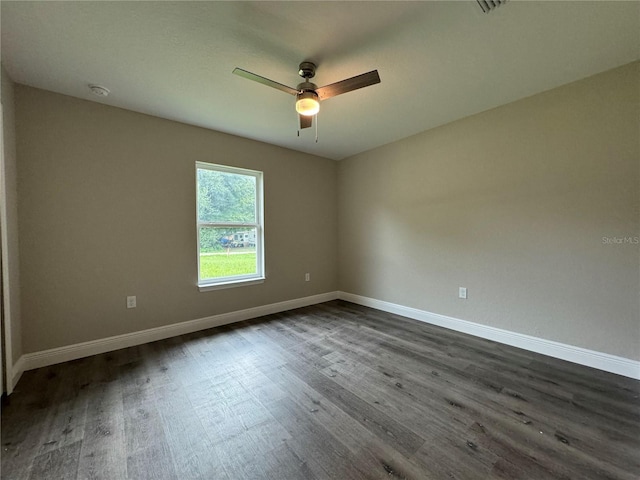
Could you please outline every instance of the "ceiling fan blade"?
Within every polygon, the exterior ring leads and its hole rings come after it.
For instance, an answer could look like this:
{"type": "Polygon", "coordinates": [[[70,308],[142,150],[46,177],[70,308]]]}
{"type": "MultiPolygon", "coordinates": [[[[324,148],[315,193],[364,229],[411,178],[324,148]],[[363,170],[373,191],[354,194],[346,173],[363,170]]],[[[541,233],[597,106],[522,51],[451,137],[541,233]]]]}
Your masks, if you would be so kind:
{"type": "Polygon", "coordinates": [[[308,128],[312,126],[312,122],[313,116],[311,116],[299,115],[300,123],[300,129],[303,129],[308,128]]]}
{"type": "Polygon", "coordinates": [[[373,71],[356,76],[325,86],[318,88],[316,92],[321,100],[323,100],[345,93],[368,86],[380,83],[380,78],[377,70],[373,71]]]}
{"type": "Polygon", "coordinates": [[[291,87],[287,86],[266,78],[247,71],[239,68],[234,68],[233,73],[245,78],[279,90],[292,95],[298,95],[299,91],[291,87]]]}

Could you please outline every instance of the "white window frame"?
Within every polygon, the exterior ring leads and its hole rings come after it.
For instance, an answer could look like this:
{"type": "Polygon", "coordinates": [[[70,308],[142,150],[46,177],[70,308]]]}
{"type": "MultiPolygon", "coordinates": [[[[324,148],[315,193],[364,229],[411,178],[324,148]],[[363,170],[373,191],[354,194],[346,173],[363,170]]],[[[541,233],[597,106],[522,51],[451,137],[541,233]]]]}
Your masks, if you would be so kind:
{"type": "Polygon", "coordinates": [[[259,171],[197,161],[195,170],[196,184],[196,216],[198,285],[199,291],[208,291],[263,283],[265,279],[264,258],[264,237],[263,184],[263,172],[259,171]],[[239,222],[224,223],[220,222],[201,222],[198,215],[199,209],[199,196],[198,169],[202,169],[254,177],[256,181],[256,210],[255,223],[239,222]],[[207,227],[256,228],[256,274],[238,275],[201,280],[200,269],[200,227],[207,227]]]}

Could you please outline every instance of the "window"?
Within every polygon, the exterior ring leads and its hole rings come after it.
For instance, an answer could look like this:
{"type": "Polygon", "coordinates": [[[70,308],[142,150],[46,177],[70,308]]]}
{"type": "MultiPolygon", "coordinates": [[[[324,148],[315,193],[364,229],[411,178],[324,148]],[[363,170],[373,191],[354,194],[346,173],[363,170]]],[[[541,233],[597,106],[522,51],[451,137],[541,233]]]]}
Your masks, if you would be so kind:
{"type": "Polygon", "coordinates": [[[205,290],[257,283],[264,280],[262,172],[205,163],[196,162],[198,261],[198,284],[201,290],[205,290]]]}

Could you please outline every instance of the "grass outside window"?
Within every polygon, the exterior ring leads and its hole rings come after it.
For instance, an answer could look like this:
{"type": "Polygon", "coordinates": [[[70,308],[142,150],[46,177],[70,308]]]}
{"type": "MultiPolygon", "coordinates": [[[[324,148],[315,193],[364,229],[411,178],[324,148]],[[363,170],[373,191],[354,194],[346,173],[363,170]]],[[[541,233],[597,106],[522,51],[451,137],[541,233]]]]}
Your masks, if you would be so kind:
{"type": "Polygon", "coordinates": [[[246,274],[255,272],[256,258],[256,253],[233,253],[220,252],[216,253],[204,253],[200,255],[200,269],[202,278],[211,278],[226,277],[246,274]]]}

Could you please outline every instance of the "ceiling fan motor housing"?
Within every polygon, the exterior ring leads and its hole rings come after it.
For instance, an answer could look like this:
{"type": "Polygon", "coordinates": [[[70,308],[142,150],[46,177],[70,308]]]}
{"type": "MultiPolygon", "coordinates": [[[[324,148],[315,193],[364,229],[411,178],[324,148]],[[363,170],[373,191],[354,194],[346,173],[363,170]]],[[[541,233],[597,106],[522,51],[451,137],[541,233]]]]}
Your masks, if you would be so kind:
{"type": "Polygon", "coordinates": [[[316,66],[314,63],[310,62],[301,62],[299,66],[299,72],[298,72],[300,76],[306,79],[313,78],[315,75],[316,66]]]}
{"type": "Polygon", "coordinates": [[[308,81],[306,81],[297,85],[297,90],[302,93],[303,92],[309,91],[311,92],[315,92],[318,87],[315,84],[308,81]]]}

